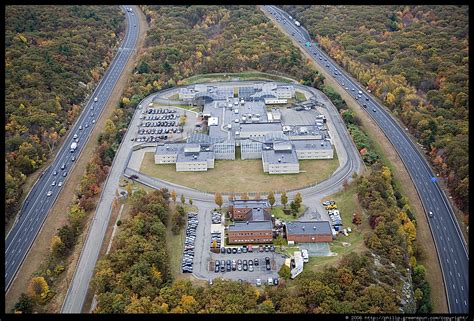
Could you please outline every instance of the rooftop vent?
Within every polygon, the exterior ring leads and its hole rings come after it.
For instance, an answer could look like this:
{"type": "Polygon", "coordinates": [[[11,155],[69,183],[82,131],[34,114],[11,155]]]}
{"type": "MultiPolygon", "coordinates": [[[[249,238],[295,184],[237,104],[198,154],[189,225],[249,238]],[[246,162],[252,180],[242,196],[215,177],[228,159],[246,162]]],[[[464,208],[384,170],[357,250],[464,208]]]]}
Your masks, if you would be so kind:
{"type": "Polygon", "coordinates": [[[278,162],[281,162],[281,159],[279,157],[278,162]]]}
{"type": "Polygon", "coordinates": [[[313,226],[313,230],[316,230],[316,226],[313,226]]]}
{"type": "Polygon", "coordinates": [[[249,221],[246,221],[247,226],[249,223],[249,221]]]}
{"type": "Polygon", "coordinates": [[[302,230],[304,231],[304,226],[302,226],[302,230]]]}

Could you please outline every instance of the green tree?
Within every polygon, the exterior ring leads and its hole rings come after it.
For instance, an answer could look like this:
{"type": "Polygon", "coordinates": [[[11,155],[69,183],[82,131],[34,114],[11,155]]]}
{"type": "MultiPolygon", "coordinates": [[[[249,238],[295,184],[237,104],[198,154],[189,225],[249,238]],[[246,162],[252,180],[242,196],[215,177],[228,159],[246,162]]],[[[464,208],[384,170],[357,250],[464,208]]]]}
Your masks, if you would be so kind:
{"type": "Polygon", "coordinates": [[[182,193],[181,198],[181,203],[184,204],[185,204],[185,197],[182,193]]]}
{"type": "Polygon", "coordinates": [[[273,192],[274,191],[270,191],[268,195],[268,201],[271,206],[271,209],[275,203],[275,196],[273,192]]]}
{"type": "Polygon", "coordinates": [[[221,208],[223,204],[223,202],[222,195],[218,192],[216,192],[215,194],[214,201],[215,199],[215,204],[219,206],[219,208],[221,208]]]}
{"type": "Polygon", "coordinates": [[[15,305],[14,310],[15,313],[19,312],[23,313],[27,313],[29,314],[33,312],[34,303],[32,299],[27,295],[25,293],[21,293],[21,294],[18,300],[15,305]]]}
{"type": "Polygon", "coordinates": [[[281,204],[285,205],[284,206],[285,209],[286,207],[287,202],[288,204],[288,198],[286,194],[286,192],[282,192],[281,195],[281,204]]]}
{"type": "Polygon", "coordinates": [[[283,264],[280,269],[278,273],[278,274],[281,278],[288,279],[291,277],[291,272],[289,267],[285,264],[283,264]]]}

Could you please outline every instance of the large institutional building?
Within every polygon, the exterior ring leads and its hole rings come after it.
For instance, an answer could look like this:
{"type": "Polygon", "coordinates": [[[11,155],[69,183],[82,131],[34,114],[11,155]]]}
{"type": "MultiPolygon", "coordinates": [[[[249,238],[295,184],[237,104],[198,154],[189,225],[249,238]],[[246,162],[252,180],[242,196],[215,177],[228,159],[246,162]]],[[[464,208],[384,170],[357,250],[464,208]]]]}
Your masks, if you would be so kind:
{"type": "Polygon", "coordinates": [[[200,98],[204,100],[203,118],[207,121],[209,135],[203,134],[192,134],[185,143],[170,143],[158,144],[155,154],[155,164],[176,164],[176,171],[206,171],[214,166],[214,160],[218,159],[234,160],[236,146],[240,146],[241,152],[241,159],[261,159],[264,172],[271,174],[282,174],[299,173],[299,159],[332,159],[334,155],[331,142],[324,133],[325,127],[325,118],[320,115],[314,125],[283,125],[281,111],[275,107],[268,112],[264,103],[272,103],[295,97],[295,88],[290,85],[278,85],[274,83],[262,83],[254,86],[238,87],[238,98],[234,97],[235,93],[234,87],[226,86],[195,85],[193,87],[180,88],[179,98],[186,101],[192,101],[200,98]]]}

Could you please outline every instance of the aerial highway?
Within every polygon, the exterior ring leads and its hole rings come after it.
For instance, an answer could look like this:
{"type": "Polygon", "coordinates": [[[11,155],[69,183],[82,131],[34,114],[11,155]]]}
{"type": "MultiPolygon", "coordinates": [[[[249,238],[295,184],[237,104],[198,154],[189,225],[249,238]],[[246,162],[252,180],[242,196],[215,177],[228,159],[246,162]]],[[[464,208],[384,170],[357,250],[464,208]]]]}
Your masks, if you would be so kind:
{"type": "Polygon", "coordinates": [[[26,197],[16,221],[5,239],[5,291],[7,291],[41,228],[64,183],[76,160],[86,143],[94,127],[97,120],[108,100],[129,58],[133,52],[138,36],[138,20],[134,13],[124,9],[128,23],[128,28],[123,41],[113,61],[87,103],[75,124],[70,128],[69,133],[52,163],[42,174],[26,197]],[[78,146],[73,148],[73,143],[78,146]]]}
{"type": "MultiPolygon", "coordinates": [[[[110,216],[110,205],[107,211],[101,208],[101,203],[99,203],[93,221],[89,230],[74,273],[73,278],[70,283],[63,305],[61,309],[61,313],[80,313],[85,300],[89,285],[89,281],[92,276],[102,243],[110,216]]],[[[139,35],[139,22],[136,14],[137,10],[130,6],[121,7],[125,10],[128,26],[125,39],[121,47],[122,56],[118,55],[119,59],[119,70],[122,71],[136,45],[139,35]]],[[[105,187],[111,177],[118,180],[121,174],[117,175],[114,168],[118,157],[115,157],[113,162],[111,170],[104,185],[105,187]]],[[[116,195],[104,187],[101,194],[101,201],[104,197],[112,200],[116,195]]],[[[114,82],[120,77],[120,73],[118,73],[114,82]]]]}
{"type": "Polygon", "coordinates": [[[274,16],[283,29],[301,45],[303,49],[343,87],[366,111],[378,125],[395,148],[408,171],[417,190],[425,210],[438,254],[439,261],[441,266],[448,302],[449,313],[469,313],[469,260],[466,245],[453,211],[451,204],[439,185],[436,177],[422,154],[406,133],[406,129],[395,120],[386,109],[371,95],[369,91],[350,76],[310,39],[308,32],[301,25],[297,26],[294,21],[286,12],[275,6],[265,5],[263,9],[274,16]]]}

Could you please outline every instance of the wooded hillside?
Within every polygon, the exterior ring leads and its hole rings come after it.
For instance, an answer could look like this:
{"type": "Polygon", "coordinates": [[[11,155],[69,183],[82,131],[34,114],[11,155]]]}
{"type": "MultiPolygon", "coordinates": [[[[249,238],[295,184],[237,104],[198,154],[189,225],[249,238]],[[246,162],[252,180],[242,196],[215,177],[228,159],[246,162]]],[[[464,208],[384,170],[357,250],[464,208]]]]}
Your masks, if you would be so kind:
{"type": "Polygon", "coordinates": [[[118,6],[6,6],[5,11],[5,128],[6,167],[5,169],[6,189],[5,222],[18,210],[23,185],[27,176],[36,170],[49,159],[61,138],[80,113],[83,100],[91,91],[108,66],[113,56],[113,49],[121,38],[124,28],[124,19],[118,6]]]}
{"type": "Polygon", "coordinates": [[[443,177],[447,177],[448,185],[459,208],[467,214],[469,210],[468,139],[468,6],[282,6],[289,13],[299,19],[326,52],[385,103],[426,149],[428,157],[443,177]]]}
{"type": "Polygon", "coordinates": [[[137,67],[136,74],[132,77],[130,87],[124,93],[124,105],[135,105],[139,98],[156,91],[179,84],[181,80],[196,74],[215,72],[238,72],[252,70],[289,74],[309,85],[323,82],[319,74],[307,65],[299,50],[293,46],[288,38],[280,33],[266,17],[255,6],[141,6],[150,25],[145,45],[147,49],[137,67]]]}

